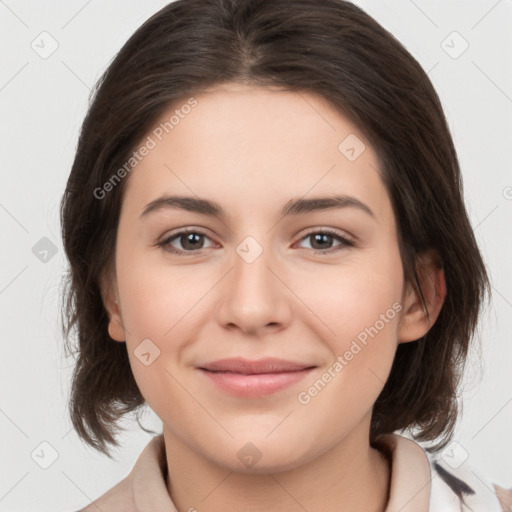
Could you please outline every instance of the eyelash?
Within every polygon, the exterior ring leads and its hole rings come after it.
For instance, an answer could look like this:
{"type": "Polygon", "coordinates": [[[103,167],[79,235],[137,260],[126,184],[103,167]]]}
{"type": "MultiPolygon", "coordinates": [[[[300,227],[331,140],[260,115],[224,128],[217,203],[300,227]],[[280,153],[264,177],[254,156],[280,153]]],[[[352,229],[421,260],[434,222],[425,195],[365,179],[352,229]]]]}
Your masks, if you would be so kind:
{"type": "MultiPolygon", "coordinates": [[[[194,251],[187,251],[171,248],[170,243],[184,235],[191,234],[195,234],[209,238],[207,234],[199,230],[183,230],[172,235],[157,243],[156,245],[169,253],[177,255],[190,256],[200,254],[205,249],[201,249],[194,251]]],[[[308,237],[316,234],[329,235],[341,242],[339,246],[332,248],[322,250],[308,249],[322,255],[336,252],[346,247],[352,247],[356,245],[354,241],[342,236],[338,232],[328,229],[321,229],[316,231],[312,231],[303,236],[299,241],[301,241],[308,237]]]]}

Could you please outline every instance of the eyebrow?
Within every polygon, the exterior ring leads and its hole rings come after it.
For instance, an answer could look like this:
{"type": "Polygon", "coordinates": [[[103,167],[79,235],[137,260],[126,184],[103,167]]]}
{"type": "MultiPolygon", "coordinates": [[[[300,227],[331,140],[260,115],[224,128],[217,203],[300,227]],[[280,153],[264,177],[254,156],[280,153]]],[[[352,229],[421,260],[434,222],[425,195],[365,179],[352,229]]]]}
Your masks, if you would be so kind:
{"type": "MultiPolygon", "coordinates": [[[[301,215],[312,212],[326,210],[336,208],[343,208],[352,207],[364,212],[375,219],[375,216],[371,209],[364,203],[355,197],[346,195],[333,195],[335,196],[320,197],[307,199],[301,198],[292,199],[282,207],[281,214],[282,217],[297,215],[301,215]]],[[[152,201],[145,206],[140,217],[143,218],[154,212],[169,208],[174,209],[182,209],[188,211],[221,219],[226,217],[226,213],[222,207],[217,203],[213,201],[189,196],[169,196],[165,195],[152,201]]]]}

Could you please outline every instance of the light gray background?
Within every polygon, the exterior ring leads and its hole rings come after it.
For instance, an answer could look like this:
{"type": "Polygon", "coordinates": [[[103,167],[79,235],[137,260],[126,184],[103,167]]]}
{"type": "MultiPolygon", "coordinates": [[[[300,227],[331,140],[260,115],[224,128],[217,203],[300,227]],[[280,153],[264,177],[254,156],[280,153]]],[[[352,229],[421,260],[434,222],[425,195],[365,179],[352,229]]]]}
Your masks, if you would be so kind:
{"type": "MultiPolygon", "coordinates": [[[[61,241],[58,206],[73,159],[79,128],[85,114],[90,88],[123,44],[145,19],[168,3],[163,0],[140,1],[86,0],[36,2],[0,0],[0,145],[0,222],[2,235],[0,277],[1,343],[1,386],[0,425],[2,452],[0,459],[0,511],[77,511],[125,477],[150,437],[128,418],[124,423],[128,428],[114,462],[80,443],[67,417],[67,401],[73,361],[64,357],[58,310],[62,274],[65,267],[61,241]],[[53,54],[43,59],[30,45],[38,46],[41,52],[51,49],[49,36],[39,35],[46,30],[59,45],[53,54]],[[56,246],[56,255],[41,253],[40,239],[46,237],[56,246]],[[54,449],[58,457],[46,470],[40,466],[51,463],[54,449]]],[[[429,74],[441,98],[448,119],[463,170],[468,211],[492,279],[494,298],[480,325],[481,356],[475,351],[468,369],[463,401],[464,411],[451,451],[445,455],[457,464],[464,460],[491,480],[506,487],[512,486],[510,431],[512,426],[512,340],[512,241],[512,0],[451,1],[417,0],[356,1],[406,46],[429,74]],[[455,59],[465,42],[452,32],[457,31],[470,47],[455,59]],[[478,371],[482,361],[483,377],[478,371]]],[[[144,425],[157,430],[161,423],[149,408],[144,425]]]]}

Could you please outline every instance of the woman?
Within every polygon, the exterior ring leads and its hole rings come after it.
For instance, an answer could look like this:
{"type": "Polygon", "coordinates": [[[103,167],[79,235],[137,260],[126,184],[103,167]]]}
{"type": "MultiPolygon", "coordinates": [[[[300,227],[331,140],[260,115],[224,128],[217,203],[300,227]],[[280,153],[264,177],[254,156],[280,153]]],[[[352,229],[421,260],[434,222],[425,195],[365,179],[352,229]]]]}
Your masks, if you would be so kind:
{"type": "Polygon", "coordinates": [[[457,157],[437,94],[422,68],[397,40],[355,5],[339,0],[177,0],[147,20],[126,43],[99,82],[85,120],[62,205],[63,240],[70,266],[66,331],[77,330],[79,350],[70,403],[72,423],[85,441],[107,455],[121,416],[147,403],[163,421],[163,431],[148,444],[129,476],[84,510],[344,510],[384,511],[507,510],[509,495],[463,465],[448,464],[438,454],[450,441],[457,417],[456,389],[489,280],[464,207],[457,157]],[[426,450],[415,441],[432,442],[426,450]]]}

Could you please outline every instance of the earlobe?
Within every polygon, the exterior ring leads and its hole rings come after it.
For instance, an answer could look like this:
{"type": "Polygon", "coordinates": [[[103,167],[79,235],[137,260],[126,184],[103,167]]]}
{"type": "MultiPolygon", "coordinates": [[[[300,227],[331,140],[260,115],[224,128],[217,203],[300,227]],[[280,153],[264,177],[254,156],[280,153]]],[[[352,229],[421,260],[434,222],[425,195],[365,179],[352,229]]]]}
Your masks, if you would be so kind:
{"type": "Polygon", "coordinates": [[[403,303],[403,315],[401,319],[398,335],[398,342],[401,343],[418,340],[425,335],[435,322],[440,312],[446,296],[446,284],[444,271],[435,251],[427,251],[420,256],[418,266],[418,278],[421,289],[426,305],[426,311],[423,305],[419,291],[409,282],[403,303]]]}
{"type": "Polygon", "coordinates": [[[117,283],[113,283],[111,282],[102,287],[102,292],[103,302],[109,318],[108,329],[109,336],[115,341],[124,342],[126,339],[125,331],[122,319],[119,303],[119,296],[117,287],[117,283]]]}

